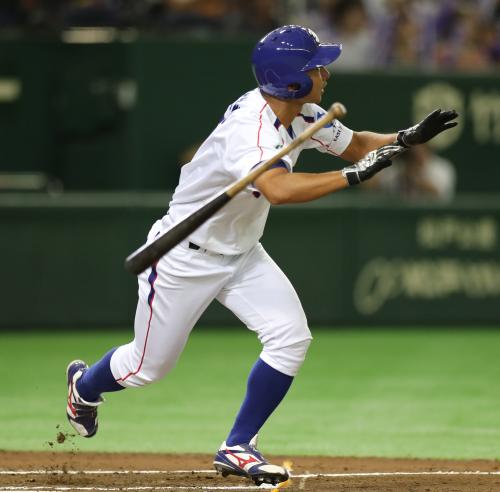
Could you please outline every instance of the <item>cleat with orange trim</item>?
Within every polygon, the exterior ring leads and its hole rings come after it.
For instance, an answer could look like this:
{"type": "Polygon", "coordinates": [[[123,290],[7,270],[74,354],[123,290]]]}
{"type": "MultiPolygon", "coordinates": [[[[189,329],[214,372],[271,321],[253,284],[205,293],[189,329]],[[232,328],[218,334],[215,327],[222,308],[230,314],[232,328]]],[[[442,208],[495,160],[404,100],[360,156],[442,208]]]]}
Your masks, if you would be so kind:
{"type": "Polygon", "coordinates": [[[264,483],[276,485],[289,479],[288,471],[283,467],[275,465],[269,463],[256,448],[256,440],[255,438],[248,444],[242,444],[228,447],[224,441],[214,458],[214,468],[225,477],[229,475],[243,476],[253,480],[256,485],[260,485],[264,483]]]}
{"type": "Polygon", "coordinates": [[[101,396],[96,402],[88,402],[81,398],[76,387],[76,383],[88,368],[87,364],[80,360],[73,360],[67,367],[66,371],[68,390],[67,404],[66,411],[68,420],[72,426],[77,432],[81,436],[89,438],[95,435],[98,429],[97,408],[104,400],[101,396]]]}

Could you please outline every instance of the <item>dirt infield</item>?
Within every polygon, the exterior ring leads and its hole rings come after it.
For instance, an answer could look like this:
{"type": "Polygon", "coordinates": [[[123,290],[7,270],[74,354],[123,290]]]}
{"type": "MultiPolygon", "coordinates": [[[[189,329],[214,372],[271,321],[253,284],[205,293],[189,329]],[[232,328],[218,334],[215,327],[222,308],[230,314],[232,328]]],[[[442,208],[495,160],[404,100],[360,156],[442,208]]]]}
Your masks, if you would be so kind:
{"type": "MultiPolygon", "coordinates": [[[[0,491],[111,491],[136,491],[231,490],[236,491],[259,490],[251,481],[234,477],[222,478],[211,470],[211,455],[109,454],[45,452],[12,452],[0,451],[0,491]]],[[[272,461],[289,464],[292,469],[292,480],[278,490],[300,491],[426,491],[469,492],[500,491],[500,461],[476,460],[472,461],[424,460],[365,458],[294,457],[278,457],[272,461]]]]}

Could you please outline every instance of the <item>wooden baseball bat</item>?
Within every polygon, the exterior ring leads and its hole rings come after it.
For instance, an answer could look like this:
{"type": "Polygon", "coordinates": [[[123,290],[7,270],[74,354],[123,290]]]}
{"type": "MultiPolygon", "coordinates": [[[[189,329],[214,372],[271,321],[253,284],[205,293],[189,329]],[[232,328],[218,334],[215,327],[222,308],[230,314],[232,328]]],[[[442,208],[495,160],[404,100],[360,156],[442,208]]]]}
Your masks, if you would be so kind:
{"type": "Polygon", "coordinates": [[[334,119],[339,119],[345,116],[347,110],[343,104],[336,102],[329,109],[326,114],[295,138],[290,144],[283,148],[271,158],[253,170],[245,177],[236,182],[228,189],[220,194],[196,211],[150,243],[142,246],[127,257],[124,266],[128,272],[138,275],[156,262],[164,255],[188,236],[219,210],[235,196],[244,189],[283,157],[304,142],[334,119]]]}

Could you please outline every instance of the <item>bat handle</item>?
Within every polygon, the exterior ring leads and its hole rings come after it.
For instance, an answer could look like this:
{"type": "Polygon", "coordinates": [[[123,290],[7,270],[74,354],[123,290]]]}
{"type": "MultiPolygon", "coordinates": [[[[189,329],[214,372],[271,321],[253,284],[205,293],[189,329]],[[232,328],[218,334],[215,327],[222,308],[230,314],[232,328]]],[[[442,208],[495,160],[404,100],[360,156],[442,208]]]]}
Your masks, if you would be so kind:
{"type": "Polygon", "coordinates": [[[219,195],[191,215],[157,238],[152,242],[143,246],[135,251],[125,259],[124,268],[130,273],[137,275],[143,272],[179,243],[187,237],[221,208],[231,199],[225,192],[219,195]]]}

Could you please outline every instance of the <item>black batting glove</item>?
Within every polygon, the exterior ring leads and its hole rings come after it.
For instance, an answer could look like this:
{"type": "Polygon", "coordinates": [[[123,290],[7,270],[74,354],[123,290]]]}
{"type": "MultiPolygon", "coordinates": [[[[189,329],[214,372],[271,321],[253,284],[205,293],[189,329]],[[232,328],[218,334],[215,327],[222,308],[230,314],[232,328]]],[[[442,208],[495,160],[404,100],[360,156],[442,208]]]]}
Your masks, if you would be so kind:
{"type": "Polygon", "coordinates": [[[458,113],[454,110],[447,111],[443,111],[440,109],[436,109],[418,124],[405,130],[399,130],[397,138],[397,142],[404,147],[408,147],[426,142],[433,138],[440,133],[446,130],[454,127],[458,124],[454,119],[458,117],[458,113]]]}
{"type": "Polygon", "coordinates": [[[375,150],[370,152],[363,158],[352,165],[342,169],[342,174],[351,186],[358,184],[370,178],[383,169],[391,165],[392,163],[391,159],[406,150],[406,148],[398,144],[389,144],[381,147],[375,150]]]}

